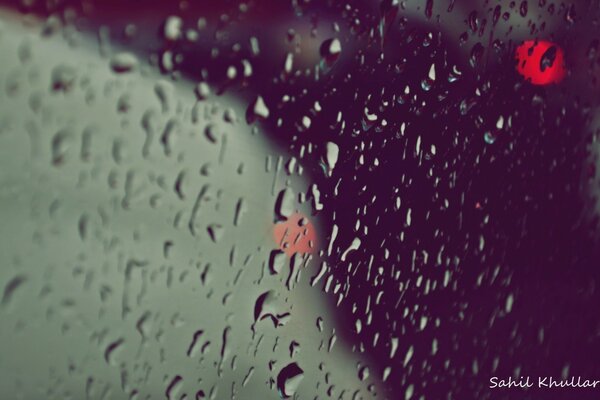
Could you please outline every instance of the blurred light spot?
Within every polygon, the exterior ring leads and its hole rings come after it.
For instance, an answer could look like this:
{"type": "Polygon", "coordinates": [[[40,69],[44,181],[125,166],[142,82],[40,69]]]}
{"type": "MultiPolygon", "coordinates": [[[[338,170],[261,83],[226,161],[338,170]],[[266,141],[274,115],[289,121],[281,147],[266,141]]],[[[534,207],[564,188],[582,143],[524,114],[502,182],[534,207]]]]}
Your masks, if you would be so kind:
{"type": "Polygon", "coordinates": [[[317,235],[313,224],[303,215],[299,213],[295,213],[286,220],[275,224],[273,230],[273,235],[276,245],[290,257],[296,253],[313,253],[315,249],[317,235]]]}
{"type": "Polygon", "coordinates": [[[546,41],[541,41],[527,40],[516,49],[516,57],[518,61],[517,70],[522,76],[533,84],[538,85],[545,85],[560,82],[565,76],[564,53],[562,49],[554,43],[546,41]]]}

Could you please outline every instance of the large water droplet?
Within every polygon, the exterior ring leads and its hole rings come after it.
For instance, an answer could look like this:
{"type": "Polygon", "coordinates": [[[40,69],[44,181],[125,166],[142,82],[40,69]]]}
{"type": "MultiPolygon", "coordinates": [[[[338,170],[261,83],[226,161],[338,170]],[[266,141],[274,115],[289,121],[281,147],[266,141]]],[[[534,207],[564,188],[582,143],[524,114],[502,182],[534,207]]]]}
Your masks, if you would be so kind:
{"type": "Polygon", "coordinates": [[[277,377],[277,386],[279,394],[282,398],[288,398],[293,396],[296,391],[298,386],[304,377],[303,371],[295,362],[289,364],[280,371],[277,377]]]}
{"type": "Polygon", "coordinates": [[[295,206],[295,199],[293,191],[289,188],[284,188],[286,189],[281,190],[279,194],[276,202],[275,209],[276,215],[283,218],[287,218],[293,214],[295,206]]]}
{"type": "Polygon", "coordinates": [[[246,113],[246,119],[248,123],[252,123],[258,119],[262,119],[263,120],[269,117],[270,112],[263,99],[262,96],[257,96],[255,100],[248,106],[246,113]]]}
{"type": "Polygon", "coordinates": [[[339,58],[341,54],[342,49],[341,42],[336,38],[331,38],[333,39],[328,39],[323,42],[320,47],[320,54],[322,58],[321,65],[324,70],[329,70],[336,63],[339,58]]]}

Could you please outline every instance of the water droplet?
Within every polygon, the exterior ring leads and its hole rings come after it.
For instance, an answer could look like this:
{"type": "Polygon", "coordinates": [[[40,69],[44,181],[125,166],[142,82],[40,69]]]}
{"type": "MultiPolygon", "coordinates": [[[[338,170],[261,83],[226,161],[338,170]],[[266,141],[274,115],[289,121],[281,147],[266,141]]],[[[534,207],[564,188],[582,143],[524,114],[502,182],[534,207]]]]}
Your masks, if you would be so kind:
{"type": "Polygon", "coordinates": [[[221,139],[223,135],[223,134],[220,128],[215,124],[211,123],[206,126],[205,130],[205,134],[208,140],[212,143],[218,143],[221,139]]]}
{"type": "Polygon", "coordinates": [[[339,156],[339,148],[337,144],[333,142],[326,142],[325,154],[324,159],[327,170],[328,176],[331,176],[338,160],[339,156]]]}
{"type": "Polygon", "coordinates": [[[164,38],[170,41],[175,41],[182,37],[182,28],[183,22],[181,18],[176,16],[169,16],[166,20],[164,24],[163,31],[164,38]]]}
{"type": "Polygon", "coordinates": [[[183,378],[179,375],[174,376],[168,385],[164,395],[170,400],[178,397],[178,392],[181,388],[183,385],[183,378]]]}
{"type": "Polygon", "coordinates": [[[396,19],[399,9],[398,11],[399,0],[383,0],[380,6],[380,12],[382,17],[379,24],[379,32],[381,39],[381,46],[383,47],[385,43],[385,39],[390,31],[391,28],[396,19]]]}
{"type": "Polygon", "coordinates": [[[528,5],[527,1],[522,1],[519,8],[520,13],[521,17],[526,17],[526,16],[528,12],[528,5]]]}
{"type": "Polygon", "coordinates": [[[270,252],[269,261],[269,269],[272,274],[277,274],[282,271],[285,264],[286,259],[287,259],[284,252],[280,250],[274,250],[270,252]]]}
{"type": "Polygon", "coordinates": [[[369,376],[369,369],[367,366],[363,366],[365,367],[360,368],[358,374],[360,381],[365,381],[369,376]]]}
{"type": "Polygon", "coordinates": [[[62,64],[55,67],[52,71],[51,77],[52,83],[52,89],[56,91],[60,91],[67,92],[73,89],[74,84],[77,76],[77,69],[68,65],[62,64]]]}
{"type": "Polygon", "coordinates": [[[254,318],[255,324],[265,319],[270,318],[274,327],[278,327],[284,325],[289,318],[290,313],[280,309],[281,308],[278,295],[273,290],[262,293],[256,300],[254,308],[254,318]]]}
{"type": "Polygon", "coordinates": [[[104,353],[104,357],[106,362],[110,365],[113,365],[114,363],[115,354],[117,353],[118,349],[120,349],[124,343],[124,339],[120,338],[119,338],[108,345],[104,353]]]}
{"type": "Polygon", "coordinates": [[[2,300],[1,302],[2,306],[7,306],[11,301],[17,291],[26,281],[25,275],[17,275],[10,280],[6,285],[3,292],[2,300]]]}
{"type": "Polygon", "coordinates": [[[425,11],[425,15],[427,19],[430,19],[432,17],[433,7],[433,0],[427,0],[426,2],[425,11]]]}
{"type": "Polygon", "coordinates": [[[284,219],[291,216],[295,210],[295,197],[293,192],[291,188],[286,188],[281,190],[276,201],[275,210],[276,215],[284,219]]]}
{"type": "Polygon", "coordinates": [[[210,89],[209,85],[205,82],[199,82],[196,86],[195,90],[195,94],[198,100],[203,100],[207,98],[210,94],[210,89]]]}
{"type": "Polygon", "coordinates": [[[293,396],[304,377],[304,371],[295,362],[289,364],[285,367],[278,373],[277,380],[277,387],[279,394],[282,398],[289,398],[293,396]]]}
{"type": "Polygon", "coordinates": [[[514,301],[514,297],[513,294],[509,294],[506,299],[505,307],[505,311],[506,313],[510,313],[512,310],[513,305],[514,301]]]}
{"type": "Polygon", "coordinates": [[[263,96],[257,96],[255,100],[251,103],[247,109],[246,114],[246,119],[248,123],[252,123],[258,119],[263,119],[263,120],[268,118],[270,113],[262,97],[263,96]]]}
{"type": "Polygon", "coordinates": [[[557,47],[555,46],[550,46],[543,54],[540,60],[540,69],[543,73],[547,68],[552,68],[553,65],[556,59],[557,53],[557,47]]]}
{"type": "Polygon", "coordinates": [[[567,9],[565,13],[565,19],[568,23],[573,24],[575,21],[576,16],[575,5],[576,4],[572,3],[567,7],[567,9]]]}
{"type": "Polygon", "coordinates": [[[66,160],[67,154],[70,147],[71,142],[74,136],[70,129],[64,129],[57,132],[53,137],[51,146],[52,152],[52,165],[57,166],[62,165],[66,160]]]}
{"type": "Polygon", "coordinates": [[[489,130],[484,133],[484,138],[485,142],[489,144],[493,144],[497,139],[499,135],[500,131],[501,130],[495,129],[497,130],[489,130]]]}
{"type": "Polygon", "coordinates": [[[341,42],[336,38],[331,38],[333,39],[328,39],[323,42],[320,47],[320,54],[322,58],[321,65],[322,69],[327,70],[331,69],[340,57],[342,50],[341,42]]]}
{"type": "Polygon", "coordinates": [[[207,231],[212,241],[215,243],[219,242],[222,237],[223,237],[224,233],[224,229],[222,225],[218,224],[214,223],[216,224],[211,224],[207,227],[207,231]]]}
{"type": "Polygon", "coordinates": [[[133,54],[129,52],[123,52],[115,54],[110,61],[110,66],[115,73],[125,73],[133,71],[137,67],[138,63],[137,57],[133,54]]]}
{"type": "Polygon", "coordinates": [[[472,48],[469,60],[470,65],[474,68],[478,67],[479,66],[483,56],[485,49],[483,45],[479,42],[477,42],[472,48]]]}
{"type": "Polygon", "coordinates": [[[160,80],[155,84],[154,89],[155,93],[159,100],[161,104],[163,113],[168,112],[171,108],[173,103],[174,93],[174,87],[172,83],[168,81],[164,80],[160,80]]]}

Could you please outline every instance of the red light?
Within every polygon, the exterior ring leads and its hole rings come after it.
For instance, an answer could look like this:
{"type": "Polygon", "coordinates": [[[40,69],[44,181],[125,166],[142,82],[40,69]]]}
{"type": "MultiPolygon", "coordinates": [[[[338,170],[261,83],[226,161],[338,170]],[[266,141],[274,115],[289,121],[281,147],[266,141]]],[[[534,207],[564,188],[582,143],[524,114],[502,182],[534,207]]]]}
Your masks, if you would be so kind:
{"type": "Polygon", "coordinates": [[[286,220],[275,224],[273,230],[273,236],[276,243],[282,251],[291,257],[294,253],[313,253],[316,245],[316,231],[312,223],[302,214],[297,213],[292,215],[286,220]]]}
{"type": "Polygon", "coordinates": [[[559,82],[563,79],[565,74],[564,57],[564,51],[557,45],[548,41],[541,41],[527,40],[516,49],[516,57],[518,61],[517,70],[522,76],[533,84],[538,85],[546,85],[559,82]]]}

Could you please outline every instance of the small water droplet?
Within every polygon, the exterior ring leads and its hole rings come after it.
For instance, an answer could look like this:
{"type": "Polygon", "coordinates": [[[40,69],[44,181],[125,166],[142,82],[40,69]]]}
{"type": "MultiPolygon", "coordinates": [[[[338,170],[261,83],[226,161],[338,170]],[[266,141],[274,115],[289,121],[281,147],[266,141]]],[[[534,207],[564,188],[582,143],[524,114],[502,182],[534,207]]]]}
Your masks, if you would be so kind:
{"type": "Polygon", "coordinates": [[[125,73],[133,71],[137,67],[138,63],[137,57],[133,54],[129,52],[123,52],[115,54],[110,61],[110,66],[115,73],[125,73]]]}

